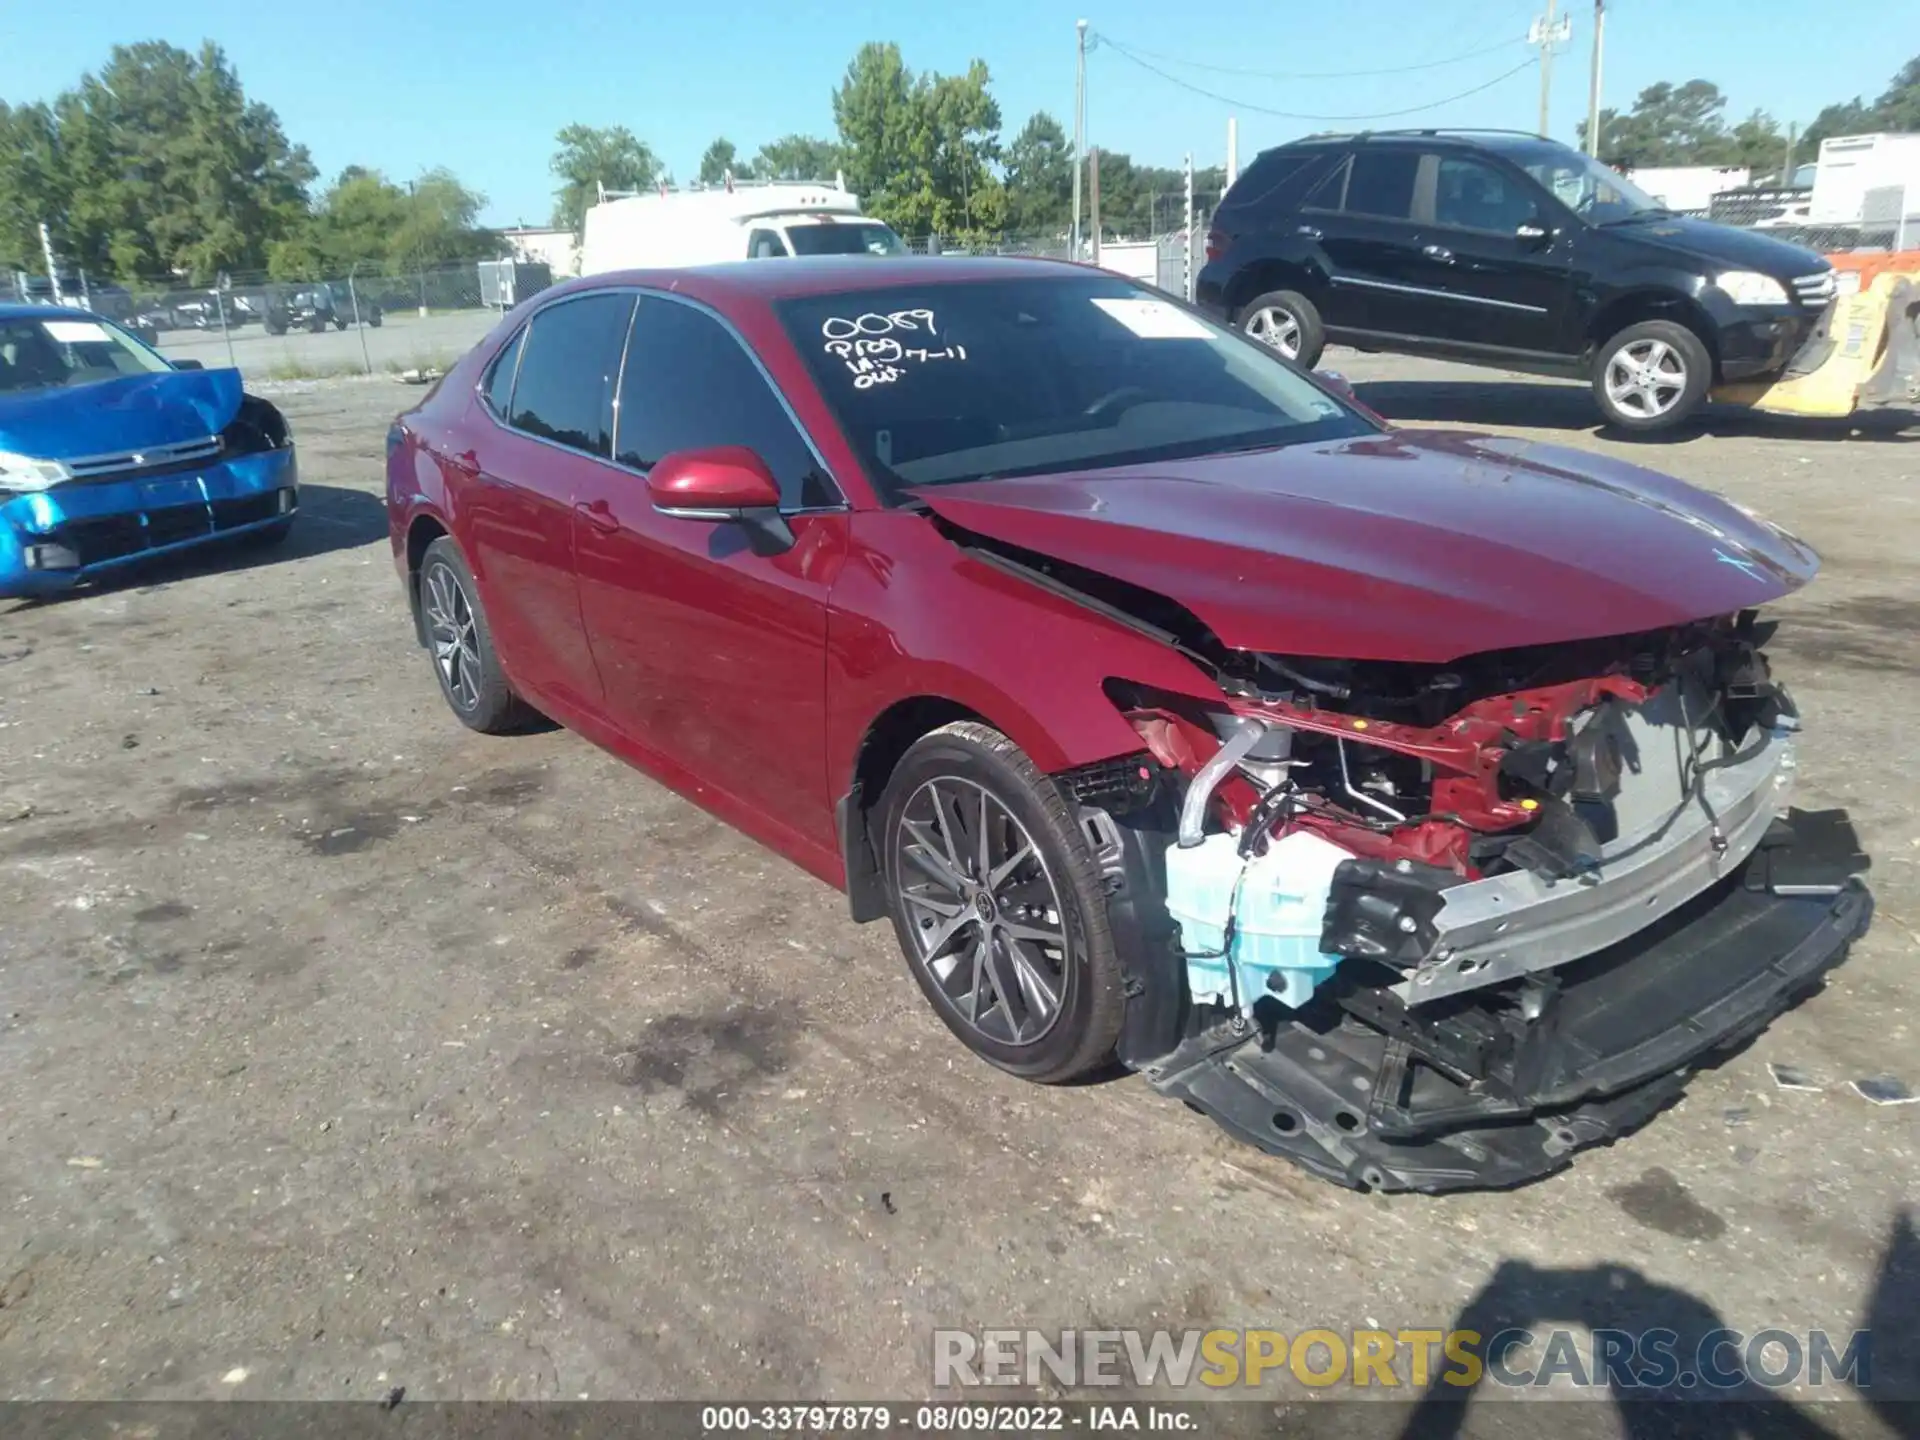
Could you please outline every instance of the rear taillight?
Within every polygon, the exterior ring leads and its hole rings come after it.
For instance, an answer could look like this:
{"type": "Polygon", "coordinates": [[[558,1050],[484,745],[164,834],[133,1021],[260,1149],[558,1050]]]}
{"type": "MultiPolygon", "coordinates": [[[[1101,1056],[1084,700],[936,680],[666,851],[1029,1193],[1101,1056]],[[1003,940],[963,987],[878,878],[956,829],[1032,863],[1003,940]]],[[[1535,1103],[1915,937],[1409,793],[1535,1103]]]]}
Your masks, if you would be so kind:
{"type": "Polygon", "coordinates": [[[1228,237],[1217,229],[1210,229],[1205,238],[1205,252],[1206,260],[1210,263],[1218,259],[1225,249],[1228,243],[1228,237]]]}

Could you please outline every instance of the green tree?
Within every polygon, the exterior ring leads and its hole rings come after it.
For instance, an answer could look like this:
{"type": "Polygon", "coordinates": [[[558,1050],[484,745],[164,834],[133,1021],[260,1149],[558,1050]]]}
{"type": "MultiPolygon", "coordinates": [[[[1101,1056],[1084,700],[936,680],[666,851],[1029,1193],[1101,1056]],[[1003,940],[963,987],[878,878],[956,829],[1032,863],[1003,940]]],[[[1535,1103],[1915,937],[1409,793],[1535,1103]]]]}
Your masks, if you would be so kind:
{"type": "Polygon", "coordinates": [[[1813,148],[1808,155],[1816,154],[1818,145],[1822,139],[1853,134],[1920,131],[1920,56],[1916,56],[1904,65],[1875,103],[1869,107],[1860,97],[1825,107],[1806,131],[1805,140],[1813,148]]]}
{"type": "Polygon", "coordinates": [[[809,136],[790,135],[763,145],[752,163],[754,174],[760,178],[809,181],[830,179],[843,168],[843,149],[833,142],[809,136]]]}
{"type": "Polygon", "coordinates": [[[551,171],[564,182],[556,193],[553,224],[580,232],[586,209],[597,201],[599,188],[634,190],[647,188],[662,178],[663,167],[655,153],[624,126],[597,128],[577,124],[565,127],[555,136],[558,148],[550,163],[551,171]]]}
{"type": "Polygon", "coordinates": [[[1001,230],[1005,220],[1005,196],[991,167],[1000,157],[1001,110],[989,92],[990,75],[985,61],[973,60],[964,76],[924,76],[918,89],[918,101],[925,109],[932,134],[931,177],[934,200],[933,229],[942,233],[970,233],[1001,230]]]}
{"type": "Polygon", "coordinates": [[[57,127],[51,109],[42,103],[11,107],[0,101],[0,265],[7,270],[24,269],[39,270],[44,265],[37,226],[44,221],[65,242],[67,202],[71,187],[66,183],[57,127]]]}
{"type": "MultiPolygon", "coordinates": [[[[1663,81],[1642,89],[1629,113],[1603,109],[1600,119],[1600,159],[1618,168],[1725,163],[1729,149],[1724,117],[1726,99],[1717,86],[1701,78],[1677,86],[1663,81]]],[[[1584,144],[1584,123],[1580,133],[1584,144]]]]}
{"type": "Polygon", "coordinates": [[[1073,161],[1072,146],[1060,123],[1044,110],[1033,115],[1006,149],[1004,183],[1007,195],[1007,225],[1010,230],[1027,236],[1064,232],[1070,224],[1073,161]]]}
{"type": "Polygon", "coordinates": [[[754,179],[757,173],[754,163],[737,159],[737,150],[733,143],[724,137],[718,137],[708,146],[701,158],[698,177],[701,184],[711,186],[722,184],[729,172],[737,180],[754,179]]]}
{"type": "Polygon", "coordinates": [[[841,143],[847,181],[872,214],[912,233],[925,233],[932,226],[932,181],[929,166],[934,146],[930,118],[913,73],[904,65],[898,45],[878,42],[865,44],[853,59],[833,100],[833,112],[841,143]]]}
{"type": "Polygon", "coordinates": [[[499,255],[500,237],[476,223],[485,197],[468,189],[446,170],[430,170],[405,186],[396,185],[379,172],[355,166],[345,169],[324,195],[306,227],[272,247],[268,270],[275,280],[311,279],[342,276],[356,267],[402,274],[430,267],[499,255]]]}
{"type": "Polygon", "coordinates": [[[301,226],[308,210],[305,188],[316,175],[305,148],[289,143],[273,110],[248,98],[220,47],[208,42],[196,55],[159,41],[113,48],[107,66],[58,98],[52,108],[67,190],[62,241],[69,254],[95,272],[134,276],[181,274],[203,283],[220,270],[258,269],[272,244],[301,226]]]}
{"type": "Polygon", "coordinates": [[[904,64],[897,44],[868,43],[856,54],[832,100],[847,181],[869,211],[907,234],[958,233],[996,228],[1004,222],[1006,197],[991,167],[999,154],[1000,109],[988,91],[990,75],[984,62],[974,61],[964,76],[917,75],[904,64]]]}

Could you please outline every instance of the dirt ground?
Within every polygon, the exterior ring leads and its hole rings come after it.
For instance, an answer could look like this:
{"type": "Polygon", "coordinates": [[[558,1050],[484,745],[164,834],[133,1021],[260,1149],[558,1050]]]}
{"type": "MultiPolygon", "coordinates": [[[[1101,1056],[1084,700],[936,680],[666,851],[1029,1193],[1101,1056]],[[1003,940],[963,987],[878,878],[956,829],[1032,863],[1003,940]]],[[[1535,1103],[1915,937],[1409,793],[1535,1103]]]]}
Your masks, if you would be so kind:
{"type": "Polygon", "coordinates": [[[1919,1105],[1875,1107],[1845,1082],[1887,1071],[1920,1087],[1914,960],[1920,949],[1920,566],[1920,428],[1785,425],[1727,413],[1677,442],[1631,446],[1599,436],[1586,392],[1409,361],[1333,355],[1372,405],[1409,423],[1469,423],[1632,456],[1723,492],[1807,536],[1826,557],[1821,580],[1785,605],[1775,659],[1805,711],[1801,803],[1850,809],[1872,859],[1878,921],[1829,985],[1641,1132],[1519,1192],[1436,1199],[1351,1195],[1234,1144],[1133,1078],[1060,1090],[1027,1086],[972,1061],[929,1013],[884,926],[851,926],[841,897],[568,732],[482,739],[454,723],[411,636],[386,544],[380,469],[385,422],[418,394],[385,379],[271,386],[296,427],[307,490],[301,527],[279,554],[178,565],[63,603],[0,607],[0,1397],[79,1397],[424,1398],[895,1397],[927,1394],[934,1327],[1447,1327],[1463,1310],[1566,1323],[1876,1331],[1875,1390],[1920,1396],[1919,1105]],[[1817,1089],[1778,1089],[1767,1063],[1801,1067],[1817,1089]]]}

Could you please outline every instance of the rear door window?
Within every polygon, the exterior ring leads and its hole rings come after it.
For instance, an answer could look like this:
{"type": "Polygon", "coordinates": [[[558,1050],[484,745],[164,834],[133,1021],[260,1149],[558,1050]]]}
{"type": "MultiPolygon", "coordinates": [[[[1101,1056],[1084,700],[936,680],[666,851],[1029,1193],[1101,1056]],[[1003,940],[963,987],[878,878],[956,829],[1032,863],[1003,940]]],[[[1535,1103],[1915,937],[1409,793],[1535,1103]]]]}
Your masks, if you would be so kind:
{"type": "Polygon", "coordinates": [[[756,229],[749,235],[748,258],[778,258],[790,256],[790,252],[785,243],[777,232],[766,229],[756,229]]]}
{"type": "Polygon", "coordinates": [[[1354,154],[1346,187],[1344,209],[1353,214],[1401,220],[1411,219],[1420,154],[1409,150],[1365,149],[1354,154]]]}
{"type": "Polygon", "coordinates": [[[1238,208],[1276,202],[1285,198],[1288,192],[1296,192],[1313,164],[1323,156],[1312,152],[1269,151],[1257,157],[1231,188],[1223,203],[1226,207],[1238,208]]]}
{"type": "Polygon", "coordinates": [[[726,445],[745,446],[760,456],[779,484],[783,509],[805,509],[837,503],[838,498],[816,461],[812,449],[741,342],[718,319],[698,308],[668,298],[643,297],[634,315],[619,394],[618,463],[643,471],[675,451],[726,445]]]}
{"type": "Polygon", "coordinates": [[[528,433],[605,459],[612,454],[614,386],[635,297],[630,293],[608,293],[560,301],[537,313],[529,323],[510,400],[509,424],[528,433]]]}

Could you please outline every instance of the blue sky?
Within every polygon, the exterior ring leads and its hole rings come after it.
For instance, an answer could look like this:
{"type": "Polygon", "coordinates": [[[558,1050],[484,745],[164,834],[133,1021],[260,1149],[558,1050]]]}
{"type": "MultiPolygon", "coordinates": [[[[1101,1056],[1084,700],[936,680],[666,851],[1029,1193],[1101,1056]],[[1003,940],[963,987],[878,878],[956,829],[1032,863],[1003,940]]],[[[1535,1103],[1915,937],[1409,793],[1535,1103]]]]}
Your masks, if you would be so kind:
{"type": "MultiPolygon", "coordinates": [[[[909,0],[893,4],[742,0],[727,4],[582,3],[578,0],[332,0],[319,6],[258,0],[90,0],[50,22],[46,7],[16,0],[0,6],[0,99],[46,99],[104,61],[110,44],[159,37],[190,48],[209,37],[225,46],[251,96],[271,104],[328,177],[350,162],[372,165],[399,179],[441,164],[490,197],[485,217],[492,224],[545,223],[550,209],[552,135],[566,123],[628,124],[686,178],[709,139],[724,133],[749,154],[762,140],[792,132],[832,134],[830,95],[855,49],[868,39],[896,40],[913,68],[958,71],[974,56],[988,61],[1009,137],[1034,109],[1046,108],[1070,126],[1076,18],[1128,48],[1224,69],[1152,62],[1193,84],[1240,101],[1241,155],[1323,125],[1253,112],[1251,105],[1304,115],[1366,115],[1439,101],[1481,85],[1529,58],[1520,41],[1545,0],[1220,0],[1186,5],[1159,0],[909,0]],[[1329,72],[1426,65],[1506,42],[1509,47],[1430,69],[1336,79],[1273,78],[1226,71],[1329,72]]],[[[1608,0],[1605,101],[1623,107],[1648,82],[1706,77],[1723,87],[1735,117],[1757,107],[1805,124],[1825,102],[1878,91],[1920,44],[1920,5],[1840,0],[1818,25],[1798,0],[1608,0]]],[[[1169,165],[1190,150],[1201,165],[1223,158],[1228,106],[1146,72],[1109,47],[1089,56],[1089,142],[1169,165]]],[[[1531,67],[1474,95],[1387,123],[1533,127],[1538,115],[1539,73],[1531,67]]],[[[1570,0],[1575,34],[1553,68],[1553,134],[1569,141],[1585,112],[1591,3],[1570,0]]]]}

